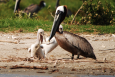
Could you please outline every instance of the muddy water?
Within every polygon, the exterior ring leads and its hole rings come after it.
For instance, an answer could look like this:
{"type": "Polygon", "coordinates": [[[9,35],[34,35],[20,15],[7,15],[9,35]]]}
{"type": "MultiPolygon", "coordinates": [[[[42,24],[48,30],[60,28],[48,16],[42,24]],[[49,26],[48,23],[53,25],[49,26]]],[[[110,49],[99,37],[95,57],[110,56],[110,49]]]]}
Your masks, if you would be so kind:
{"type": "Polygon", "coordinates": [[[113,71],[112,70],[113,73],[108,72],[110,71],[104,70],[107,71],[102,73],[101,70],[102,72],[101,68],[100,70],[95,69],[97,70],[93,71],[95,73],[89,73],[93,70],[88,70],[88,68],[86,72],[86,70],[79,71],[74,69],[71,71],[70,72],[68,68],[60,69],[58,67],[58,71],[57,68],[49,68],[48,70],[44,69],[46,70],[34,69],[2,69],[1,67],[0,73],[0,77],[114,77],[115,73],[114,75],[115,72],[113,71]]]}
{"type": "Polygon", "coordinates": [[[42,75],[44,74],[40,75],[41,74],[35,75],[27,75],[15,74],[0,74],[0,77],[115,77],[112,75],[72,75],[74,74],[70,75],[42,75]]]}

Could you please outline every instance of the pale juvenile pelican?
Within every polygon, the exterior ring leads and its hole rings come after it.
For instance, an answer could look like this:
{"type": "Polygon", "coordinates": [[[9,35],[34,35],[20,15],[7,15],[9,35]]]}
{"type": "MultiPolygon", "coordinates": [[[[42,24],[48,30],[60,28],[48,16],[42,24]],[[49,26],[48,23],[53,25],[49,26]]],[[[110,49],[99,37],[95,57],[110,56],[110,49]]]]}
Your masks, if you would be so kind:
{"type": "Polygon", "coordinates": [[[43,41],[44,35],[44,30],[42,29],[38,29],[37,36],[37,42],[36,43],[31,45],[31,46],[28,50],[28,52],[31,52],[31,57],[38,57],[40,59],[45,58],[45,56],[43,52],[42,53],[42,48],[40,46],[43,41]]]}
{"type": "Polygon", "coordinates": [[[49,41],[51,40],[54,35],[55,35],[56,40],[58,44],[59,46],[60,44],[60,48],[61,47],[71,53],[72,53],[72,57],[71,57],[73,60],[74,56],[74,55],[78,55],[78,59],[80,54],[81,56],[82,54],[82,56],[91,58],[96,59],[96,57],[93,51],[93,47],[91,45],[86,39],[82,37],[66,31],[60,32],[59,30],[59,26],[64,19],[65,19],[67,12],[67,6],[61,6],[57,7],[55,14],[54,20],[50,36],[49,41]]]}
{"type": "MultiPolygon", "coordinates": [[[[32,44],[31,48],[29,48],[28,50],[30,53],[30,49],[32,49],[35,51],[33,52],[35,53],[31,52],[31,57],[35,56],[33,55],[38,55],[39,57],[39,54],[35,54],[36,53],[42,52],[41,53],[43,52],[45,55],[46,58],[46,55],[58,46],[57,42],[55,38],[56,37],[53,37],[50,42],[50,43],[43,42],[43,44],[41,41],[40,47],[39,49],[38,47],[38,50],[35,50],[36,49],[34,44],[33,46],[32,44]]],[[[40,31],[38,30],[37,36],[38,41],[40,41],[40,40],[43,41],[43,38],[44,38],[45,41],[48,41],[49,37],[48,36],[45,40],[45,36],[43,36],[42,35],[43,35],[44,35],[44,30],[42,29],[40,29],[40,31]],[[38,37],[40,34],[40,32],[42,32],[41,34],[43,34],[41,35],[41,36],[43,37],[42,38],[40,38],[38,37]]],[[[59,27],[59,31],[62,32],[63,30],[63,26],[61,24],[59,27]]]]}
{"type": "MultiPolygon", "coordinates": [[[[42,51],[44,52],[46,58],[46,55],[50,52],[55,48],[58,46],[56,45],[58,45],[56,40],[55,37],[53,37],[50,42],[51,43],[45,44],[47,43],[41,44],[42,49],[43,47],[42,51]]],[[[49,37],[45,39],[47,40],[45,41],[48,41],[49,37]]]]}
{"type": "MultiPolygon", "coordinates": [[[[41,44],[41,46],[43,49],[43,50],[46,58],[46,55],[58,46],[58,44],[55,38],[56,37],[53,37],[50,42],[51,43],[46,44],[45,42],[45,44],[41,44]]],[[[59,31],[60,33],[63,32],[63,26],[61,24],[59,27],[59,31]]],[[[47,37],[46,40],[47,42],[49,39],[49,37],[47,37]]]]}

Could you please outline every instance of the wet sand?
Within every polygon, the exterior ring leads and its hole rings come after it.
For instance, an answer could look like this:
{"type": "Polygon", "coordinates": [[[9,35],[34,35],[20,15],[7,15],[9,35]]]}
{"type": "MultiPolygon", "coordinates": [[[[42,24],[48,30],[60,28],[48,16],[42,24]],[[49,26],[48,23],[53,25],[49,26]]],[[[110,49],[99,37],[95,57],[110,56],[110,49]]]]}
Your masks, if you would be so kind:
{"type": "MultiPolygon", "coordinates": [[[[80,59],[75,59],[77,58],[77,54],[74,58],[74,60],[71,60],[71,53],[68,52],[64,50],[58,46],[51,52],[47,54],[47,59],[39,60],[30,58],[30,54],[28,51],[28,49],[31,45],[32,44],[36,42],[36,33],[0,33],[0,70],[0,74],[6,74],[4,73],[11,74],[18,74],[39,75],[37,74],[44,75],[58,75],[56,76],[65,75],[80,75],[78,74],[87,75],[115,75],[115,53],[115,36],[110,34],[101,35],[97,35],[89,34],[91,35],[81,34],[77,34],[79,35],[86,38],[91,44],[93,46],[95,55],[96,55],[97,59],[97,61],[90,58],[86,58],[82,56],[80,56],[80,59]]],[[[49,34],[47,31],[46,35],[49,36],[49,34]]]]}

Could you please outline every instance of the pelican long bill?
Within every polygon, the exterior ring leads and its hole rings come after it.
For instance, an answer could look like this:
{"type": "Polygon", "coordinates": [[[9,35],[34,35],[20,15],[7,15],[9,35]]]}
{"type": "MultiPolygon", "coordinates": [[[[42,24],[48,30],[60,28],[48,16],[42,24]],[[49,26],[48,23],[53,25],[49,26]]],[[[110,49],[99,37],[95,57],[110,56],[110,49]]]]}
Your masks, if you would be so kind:
{"type": "Polygon", "coordinates": [[[52,28],[51,33],[49,38],[49,42],[55,34],[57,30],[58,28],[59,30],[59,25],[60,25],[63,14],[63,12],[59,11],[57,11],[59,12],[55,14],[55,16],[52,28]]]}

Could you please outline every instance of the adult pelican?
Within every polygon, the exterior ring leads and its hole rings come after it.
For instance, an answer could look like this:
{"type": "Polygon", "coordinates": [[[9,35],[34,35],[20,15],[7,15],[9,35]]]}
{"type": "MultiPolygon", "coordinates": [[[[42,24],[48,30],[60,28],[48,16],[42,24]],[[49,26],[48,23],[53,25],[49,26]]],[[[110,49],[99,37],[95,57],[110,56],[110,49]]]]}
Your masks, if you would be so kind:
{"type": "Polygon", "coordinates": [[[67,6],[61,6],[57,7],[55,14],[54,20],[50,36],[49,41],[51,40],[54,35],[55,35],[56,40],[58,44],[59,46],[60,44],[60,48],[61,47],[69,52],[73,53],[72,54],[72,58],[71,56],[72,60],[74,57],[74,55],[78,55],[77,59],[78,57],[79,59],[79,55],[83,55],[82,56],[91,58],[96,59],[96,57],[93,51],[93,48],[89,42],[84,38],[74,34],[66,31],[60,32],[59,31],[59,26],[64,19],[65,19],[67,12],[67,6]]]}
{"type": "MultiPolygon", "coordinates": [[[[34,13],[38,13],[38,11],[40,11],[44,6],[45,8],[46,4],[44,1],[41,1],[38,6],[38,4],[32,4],[24,9],[24,12],[28,14],[31,13],[32,16],[33,14],[34,13]]],[[[16,0],[14,11],[14,12],[18,11],[16,12],[20,11],[20,1],[22,0],[16,0]]]]}

